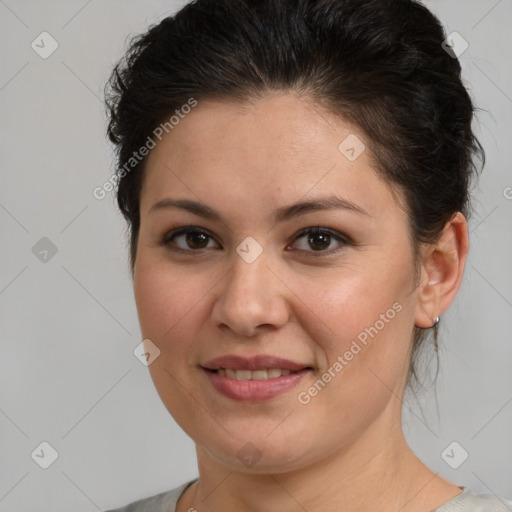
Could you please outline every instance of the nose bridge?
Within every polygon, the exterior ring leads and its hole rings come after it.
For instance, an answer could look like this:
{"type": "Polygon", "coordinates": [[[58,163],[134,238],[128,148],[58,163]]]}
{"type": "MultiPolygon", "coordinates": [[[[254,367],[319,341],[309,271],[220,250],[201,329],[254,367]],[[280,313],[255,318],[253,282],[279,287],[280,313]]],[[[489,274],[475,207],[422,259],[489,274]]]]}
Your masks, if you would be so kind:
{"type": "Polygon", "coordinates": [[[236,252],[233,256],[232,268],[223,281],[223,287],[214,307],[213,318],[218,324],[224,324],[240,334],[249,335],[259,326],[265,325],[279,326],[288,319],[287,307],[278,282],[272,272],[268,268],[271,264],[267,252],[257,249],[252,241],[244,241],[237,247],[236,252]]]}

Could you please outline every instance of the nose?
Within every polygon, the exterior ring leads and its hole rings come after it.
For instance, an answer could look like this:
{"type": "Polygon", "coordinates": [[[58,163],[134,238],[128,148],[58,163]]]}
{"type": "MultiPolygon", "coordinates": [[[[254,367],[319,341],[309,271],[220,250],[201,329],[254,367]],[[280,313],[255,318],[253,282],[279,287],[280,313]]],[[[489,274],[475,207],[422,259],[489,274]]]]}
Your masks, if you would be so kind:
{"type": "Polygon", "coordinates": [[[288,289],[278,276],[276,271],[272,269],[272,265],[264,255],[266,251],[255,261],[248,263],[236,254],[235,254],[232,268],[216,287],[217,297],[212,312],[212,319],[219,328],[228,329],[239,335],[246,337],[251,337],[262,331],[277,329],[284,325],[288,320],[290,315],[287,294],[288,289]]]}

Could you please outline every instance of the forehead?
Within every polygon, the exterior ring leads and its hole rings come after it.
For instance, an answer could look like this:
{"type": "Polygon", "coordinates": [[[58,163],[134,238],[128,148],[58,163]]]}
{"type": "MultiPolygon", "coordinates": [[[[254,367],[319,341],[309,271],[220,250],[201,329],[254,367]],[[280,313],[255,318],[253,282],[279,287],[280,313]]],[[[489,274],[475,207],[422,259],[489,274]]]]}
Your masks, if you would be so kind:
{"type": "Polygon", "coordinates": [[[197,106],[169,131],[149,154],[141,200],[141,211],[147,211],[153,203],[166,195],[185,196],[197,200],[220,199],[219,207],[227,204],[265,206],[269,200],[276,202],[287,202],[298,199],[310,193],[316,195],[327,192],[336,192],[351,200],[361,201],[369,206],[373,203],[394,201],[390,188],[375,170],[373,158],[362,133],[358,128],[343,121],[310,99],[300,98],[293,94],[279,94],[242,103],[215,100],[199,101],[197,106]]]}
{"type": "Polygon", "coordinates": [[[248,160],[260,162],[266,157],[274,160],[287,159],[301,160],[305,157],[325,159],[338,153],[339,138],[345,133],[354,133],[357,129],[341,122],[310,99],[282,93],[243,102],[233,102],[225,100],[203,100],[169,132],[150,156],[150,160],[156,155],[165,152],[164,146],[171,147],[174,155],[182,160],[210,158],[211,154],[228,159],[231,154],[237,157],[246,156],[248,160]]]}

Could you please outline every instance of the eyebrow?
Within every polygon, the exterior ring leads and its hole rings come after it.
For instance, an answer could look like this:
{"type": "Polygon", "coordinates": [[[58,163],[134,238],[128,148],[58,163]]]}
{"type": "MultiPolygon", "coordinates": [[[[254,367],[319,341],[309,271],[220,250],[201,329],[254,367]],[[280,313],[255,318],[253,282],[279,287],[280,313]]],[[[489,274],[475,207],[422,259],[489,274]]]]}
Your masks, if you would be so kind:
{"type": "MultiPolygon", "coordinates": [[[[346,199],[335,196],[327,196],[313,199],[278,208],[273,213],[276,223],[283,222],[295,217],[312,212],[326,210],[341,209],[367,216],[371,216],[364,208],[346,199]]],[[[177,208],[185,210],[191,213],[202,217],[211,220],[224,222],[221,215],[213,209],[202,203],[188,199],[180,199],[164,198],[153,205],[150,209],[148,213],[171,208],[177,208]]]]}

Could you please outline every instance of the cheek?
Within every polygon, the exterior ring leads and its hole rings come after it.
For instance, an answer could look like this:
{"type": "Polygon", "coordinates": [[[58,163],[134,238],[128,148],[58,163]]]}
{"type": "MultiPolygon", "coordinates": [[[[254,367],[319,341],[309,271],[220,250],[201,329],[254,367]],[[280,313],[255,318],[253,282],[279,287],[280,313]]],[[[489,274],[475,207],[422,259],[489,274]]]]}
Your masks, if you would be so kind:
{"type": "Polygon", "coordinates": [[[192,278],[186,273],[173,270],[164,264],[156,261],[145,261],[142,257],[137,264],[138,265],[134,278],[134,292],[141,330],[144,337],[153,337],[161,342],[172,336],[173,332],[179,329],[188,316],[193,315],[194,306],[198,303],[204,292],[203,287],[197,280],[192,278]]]}
{"type": "Polygon", "coordinates": [[[370,402],[375,399],[378,403],[390,393],[386,386],[393,388],[398,385],[406,372],[409,354],[412,329],[410,289],[413,277],[409,261],[396,258],[385,267],[381,265],[366,265],[362,268],[352,266],[331,273],[329,280],[303,279],[297,293],[306,298],[311,308],[302,308],[302,327],[312,335],[318,345],[318,360],[322,365],[320,375],[329,391],[324,392],[321,383],[318,387],[327,402],[340,404],[340,410],[353,411],[360,399],[370,402]]]}
{"type": "MultiPolygon", "coordinates": [[[[212,271],[202,274],[195,269],[177,268],[170,265],[168,261],[160,261],[155,258],[141,257],[134,279],[134,291],[141,332],[144,339],[150,339],[160,350],[160,355],[149,368],[159,393],[169,394],[171,389],[176,390],[176,382],[170,377],[170,373],[181,382],[187,381],[196,370],[198,362],[197,357],[202,343],[209,338],[203,326],[207,325],[211,308],[209,304],[209,292],[222,275],[212,271]]],[[[179,400],[168,397],[164,400],[179,404],[179,400]]],[[[187,403],[187,397],[183,396],[184,403],[187,403]]]]}
{"type": "Polygon", "coordinates": [[[138,267],[134,276],[134,292],[141,332],[144,339],[149,339],[159,347],[161,353],[148,368],[155,387],[162,401],[172,416],[185,431],[189,432],[190,425],[201,425],[204,421],[199,408],[189,408],[191,388],[185,390],[184,383],[189,381],[190,366],[184,363],[193,353],[191,347],[197,331],[198,322],[197,313],[200,307],[200,299],[204,296],[205,288],[187,273],[174,271],[156,261],[141,257],[137,263],[138,267]]]}
{"type": "Polygon", "coordinates": [[[310,308],[304,308],[310,326],[321,323],[324,331],[323,343],[325,349],[331,356],[340,354],[349,348],[352,340],[359,338],[364,340],[364,334],[375,325],[380,334],[384,335],[399,332],[404,326],[398,317],[406,315],[400,314],[396,310],[405,311],[410,299],[407,295],[410,288],[412,278],[407,271],[407,262],[396,261],[397,265],[391,265],[386,268],[377,265],[351,266],[334,271],[321,280],[311,276],[297,281],[297,288],[294,289],[310,308]]]}
{"type": "Polygon", "coordinates": [[[170,323],[169,315],[174,315],[173,298],[174,294],[170,285],[166,280],[162,279],[162,275],[155,267],[145,266],[141,261],[138,265],[134,279],[134,293],[141,331],[144,338],[149,338],[155,341],[162,336],[165,331],[165,326],[170,323]]]}

